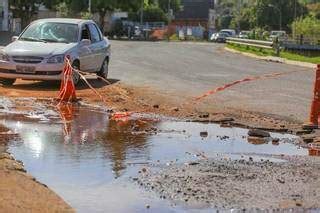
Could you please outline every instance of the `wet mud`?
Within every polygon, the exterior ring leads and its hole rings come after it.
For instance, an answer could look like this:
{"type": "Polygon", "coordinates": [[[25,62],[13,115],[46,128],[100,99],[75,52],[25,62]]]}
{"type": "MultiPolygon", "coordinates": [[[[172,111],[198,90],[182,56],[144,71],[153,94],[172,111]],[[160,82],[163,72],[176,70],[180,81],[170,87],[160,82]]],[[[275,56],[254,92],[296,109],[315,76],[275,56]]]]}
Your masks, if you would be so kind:
{"type": "Polygon", "coordinates": [[[309,164],[307,155],[312,154],[308,146],[301,147],[301,140],[293,135],[240,128],[236,128],[229,124],[235,120],[227,117],[214,120],[220,124],[204,121],[213,117],[208,112],[197,115],[202,122],[192,122],[148,113],[132,113],[128,118],[110,119],[110,109],[99,106],[81,103],[74,104],[58,105],[50,99],[19,99],[1,99],[0,104],[0,123],[5,126],[4,132],[19,136],[15,140],[11,138],[5,148],[25,164],[25,170],[53,190],[79,212],[97,212],[101,211],[118,212],[170,212],[201,211],[208,212],[219,209],[246,208],[317,208],[315,201],[318,195],[316,187],[312,189],[311,184],[319,185],[316,173],[319,168],[317,160],[309,164]],[[298,157],[305,160],[297,161],[294,156],[298,157]]]}
{"type": "MultiPolygon", "coordinates": [[[[139,178],[135,181],[150,190],[157,191],[161,198],[165,199],[169,199],[179,203],[185,203],[189,205],[201,205],[222,210],[230,209],[245,210],[282,210],[304,211],[308,209],[319,210],[320,206],[319,202],[320,194],[320,179],[319,175],[320,167],[320,159],[312,162],[306,158],[288,159],[284,162],[275,162],[258,157],[260,156],[253,157],[244,156],[237,160],[233,159],[209,159],[181,164],[173,165],[156,172],[141,172],[139,178]]],[[[277,159],[283,159],[279,155],[277,159]]]]}

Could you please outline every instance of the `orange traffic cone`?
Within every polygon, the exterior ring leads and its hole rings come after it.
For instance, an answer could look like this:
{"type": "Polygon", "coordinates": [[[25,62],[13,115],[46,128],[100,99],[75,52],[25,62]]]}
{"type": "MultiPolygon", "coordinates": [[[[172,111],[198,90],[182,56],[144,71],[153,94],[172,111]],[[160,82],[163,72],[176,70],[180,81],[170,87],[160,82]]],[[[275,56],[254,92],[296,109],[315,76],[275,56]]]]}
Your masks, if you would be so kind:
{"type": "Polygon", "coordinates": [[[307,126],[311,128],[318,128],[319,121],[318,123],[318,121],[320,113],[320,63],[317,67],[316,74],[316,78],[314,86],[314,97],[311,105],[310,118],[310,124],[304,126],[307,126]]]}
{"type": "Polygon", "coordinates": [[[70,101],[73,102],[77,100],[75,90],[75,86],[73,82],[72,75],[73,69],[68,59],[65,59],[65,64],[63,70],[63,78],[61,81],[60,92],[58,98],[59,101],[70,102],[70,101]]]}

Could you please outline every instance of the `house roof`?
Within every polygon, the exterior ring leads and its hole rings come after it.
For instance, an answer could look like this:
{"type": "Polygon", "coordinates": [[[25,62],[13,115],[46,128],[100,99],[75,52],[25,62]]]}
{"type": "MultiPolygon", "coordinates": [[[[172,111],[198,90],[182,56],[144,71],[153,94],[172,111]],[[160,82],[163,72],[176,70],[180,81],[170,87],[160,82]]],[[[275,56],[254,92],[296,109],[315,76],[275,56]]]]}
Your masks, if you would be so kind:
{"type": "Polygon", "coordinates": [[[176,13],[175,18],[177,20],[184,20],[189,19],[187,20],[195,19],[199,20],[200,19],[209,19],[209,9],[214,9],[214,0],[181,0],[181,4],[183,7],[181,11],[176,13]]]}

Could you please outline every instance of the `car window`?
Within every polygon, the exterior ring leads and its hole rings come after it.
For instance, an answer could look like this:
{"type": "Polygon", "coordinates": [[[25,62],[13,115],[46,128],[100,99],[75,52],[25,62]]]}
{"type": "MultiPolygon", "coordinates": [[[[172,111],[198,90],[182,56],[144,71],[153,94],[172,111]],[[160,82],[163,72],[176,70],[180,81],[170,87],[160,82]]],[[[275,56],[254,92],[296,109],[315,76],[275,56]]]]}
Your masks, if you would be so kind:
{"type": "Polygon", "coordinates": [[[21,40],[36,41],[55,42],[68,43],[72,43],[77,42],[78,38],[78,25],[74,24],[63,23],[47,22],[35,22],[28,27],[19,38],[21,40]]]}
{"type": "Polygon", "coordinates": [[[101,41],[101,36],[99,32],[95,26],[94,24],[90,24],[88,25],[89,27],[91,38],[92,43],[98,42],[101,41]]]}
{"type": "Polygon", "coordinates": [[[90,41],[90,35],[89,30],[87,25],[85,25],[82,27],[81,34],[81,40],[85,39],[89,39],[90,41]]]}

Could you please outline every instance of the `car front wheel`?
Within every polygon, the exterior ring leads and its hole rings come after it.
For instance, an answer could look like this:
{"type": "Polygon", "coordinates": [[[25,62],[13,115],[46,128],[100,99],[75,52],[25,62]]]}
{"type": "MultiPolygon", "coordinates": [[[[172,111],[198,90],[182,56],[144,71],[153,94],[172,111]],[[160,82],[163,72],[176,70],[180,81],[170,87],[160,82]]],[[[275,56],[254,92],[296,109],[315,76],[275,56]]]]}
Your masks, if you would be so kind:
{"type": "Polygon", "coordinates": [[[102,77],[102,78],[107,80],[109,69],[109,62],[108,58],[106,58],[103,63],[100,70],[97,74],[98,74],[98,76],[102,77]]]}
{"type": "Polygon", "coordinates": [[[16,79],[10,79],[0,78],[0,83],[5,86],[11,86],[15,83],[16,79]]]}
{"type": "MultiPolygon", "coordinates": [[[[77,86],[79,83],[81,79],[80,80],[80,76],[78,72],[73,70],[72,75],[72,79],[75,86],[77,86]]],[[[73,68],[77,70],[79,70],[80,67],[78,63],[76,62],[75,61],[72,65],[73,68]]]]}

